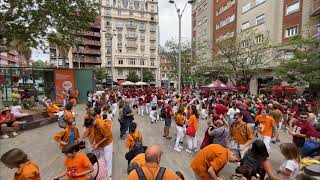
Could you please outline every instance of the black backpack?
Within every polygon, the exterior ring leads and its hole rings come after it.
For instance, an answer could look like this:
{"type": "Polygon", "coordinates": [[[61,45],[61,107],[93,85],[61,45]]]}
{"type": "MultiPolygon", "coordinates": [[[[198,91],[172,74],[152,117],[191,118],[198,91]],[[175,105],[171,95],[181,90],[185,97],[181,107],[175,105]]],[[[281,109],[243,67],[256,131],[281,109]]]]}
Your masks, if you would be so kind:
{"type": "Polygon", "coordinates": [[[166,118],[166,108],[164,106],[161,110],[160,115],[161,118],[166,118]]]}
{"type": "Polygon", "coordinates": [[[140,137],[142,136],[141,133],[138,132],[138,136],[136,139],[133,134],[130,134],[130,136],[134,139],[135,143],[133,147],[133,151],[134,150],[142,149],[143,147],[142,141],[141,141],[140,137]]]}
{"type": "MultiPolygon", "coordinates": [[[[147,180],[147,179],[143,171],[140,167],[138,167],[135,169],[138,175],[139,180],[147,180]]],[[[160,167],[160,169],[155,179],[156,180],[162,180],[165,172],[166,170],[166,168],[162,167],[160,167]]]]}
{"type": "Polygon", "coordinates": [[[245,178],[250,179],[252,178],[250,177],[254,177],[258,174],[261,176],[259,177],[264,177],[265,173],[263,168],[260,166],[262,166],[262,162],[252,156],[251,153],[247,153],[241,160],[240,166],[235,169],[236,173],[238,174],[242,174],[245,178]]]}

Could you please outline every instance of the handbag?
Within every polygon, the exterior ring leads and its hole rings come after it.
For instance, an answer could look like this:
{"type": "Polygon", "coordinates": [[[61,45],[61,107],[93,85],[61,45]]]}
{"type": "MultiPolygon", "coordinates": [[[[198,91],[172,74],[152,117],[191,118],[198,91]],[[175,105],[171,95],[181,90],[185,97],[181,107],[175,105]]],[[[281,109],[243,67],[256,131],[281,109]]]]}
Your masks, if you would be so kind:
{"type": "Polygon", "coordinates": [[[192,123],[191,125],[187,126],[186,133],[186,135],[193,137],[195,137],[196,129],[195,131],[195,127],[192,123]]]}

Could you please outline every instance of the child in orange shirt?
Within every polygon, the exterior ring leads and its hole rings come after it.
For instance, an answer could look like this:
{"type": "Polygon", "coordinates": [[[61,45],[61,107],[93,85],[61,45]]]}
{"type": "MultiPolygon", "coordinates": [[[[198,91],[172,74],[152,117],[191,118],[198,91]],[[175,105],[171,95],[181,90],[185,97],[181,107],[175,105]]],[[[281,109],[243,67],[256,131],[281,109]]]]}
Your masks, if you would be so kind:
{"type": "Polygon", "coordinates": [[[65,145],[69,144],[73,142],[78,142],[79,136],[79,131],[77,127],[75,122],[66,121],[67,127],[62,131],[56,134],[53,138],[55,141],[59,142],[61,149],[63,149],[65,145]]]}
{"type": "Polygon", "coordinates": [[[16,180],[40,180],[40,175],[39,168],[36,164],[29,160],[27,155],[20,149],[14,148],[5,153],[1,156],[1,162],[5,164],[9,169],[17,168],[17,170],[13,179],[16,180]]]}
{"type": "Polygon", "coordinates": [[[66,159],[64,163],[66,170],[64,171],[59,175],[54,178],[55,179],[59,179],[65,176],[67,176],[67,180],[88,180],[88,176],[87,175],[92,172],[93,172],[93,167],[89,159],[84,153],[80,152],[80,147],[78,143],[74,142],[65,146],[62,152],[66,155],[66,159]]]}

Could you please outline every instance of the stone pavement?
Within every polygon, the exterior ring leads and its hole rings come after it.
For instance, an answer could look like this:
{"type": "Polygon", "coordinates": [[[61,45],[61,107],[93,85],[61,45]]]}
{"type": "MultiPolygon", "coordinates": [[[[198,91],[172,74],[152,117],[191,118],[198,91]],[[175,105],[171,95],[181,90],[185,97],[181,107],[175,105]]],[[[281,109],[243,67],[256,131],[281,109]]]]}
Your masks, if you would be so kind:
{"type": "MultiPolygon", "coordinates": [[[[57,143],[52,140],[52,136],[60,130],[56,122],[42,127],[31,130],[21,132],[21,134],[13,139],[0,139],[0,155],[12,148],[22,148],[29,156],[29,158],[38,164],[40,168],[41,176],[43,180],[49,180],[63,170],[64,155],[61,153],[57,143]]],[[[193,173],[190,167],[190,163],[194,154],[189,154],[184,151],[178,153],[173,151],[174,139],[168,140],[162,137],[164,123],[162,121],[155,124],[151,124],[147,116],[141,117],[135,114],[135,120],[138,124],[138,130],[142,131],[144,144],[148,146],[155,144],[159,144],[164,153],[161,159],[161,165],[183,173],[186,180],[193,180],[193,173]]],[[[124,155],[127,151],[124,140],[120,140],[119,133],[119,125],[117,121],[114,121],[113,126],[114,149],[113,158],[113,171],[112,180],[121,180],[126,179],[126,174],[127,162],[124,157],[124,155]]],[[[272,144],[270,160],[274,168],[278,168],[284,160],[279,149],[279,144],[276,145],[272,144]]],[[[0,180],[11,180],[14,174],[14,171],[7,168],[0,162],[0,180]]],[[[75,108],[75,112],[80,116],[76,120],[81,133],[83,130],[83,118],[85,109],[85,105],[79,105],[75,108]]],[[[235,165],[227,164],[223,170],[220,173],[224,179],[229,179],[230,175],[234,173],[235,165]]],[[[199,124],[199,130],[197,134],[198,142],[198,146],[202,141],[203,135],[207,124],[202,120],[199,124]]],[[[281,138],[282,142],[291,142],[290,137],[281,131],[281,138]]],[[[175,132],[175,126],[172,126],[171,133],[173,136],[175,132]]],[[[181,146],[186,147],[186,142],[181,146]]]]}

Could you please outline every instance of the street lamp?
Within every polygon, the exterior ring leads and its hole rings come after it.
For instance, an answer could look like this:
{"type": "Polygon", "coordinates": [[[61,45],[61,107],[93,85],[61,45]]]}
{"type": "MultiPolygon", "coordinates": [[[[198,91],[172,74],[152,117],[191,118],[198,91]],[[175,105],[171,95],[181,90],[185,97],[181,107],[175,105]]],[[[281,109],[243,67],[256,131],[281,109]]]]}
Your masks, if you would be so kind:
{"type": "Polygon", "coordinates": [[[181,20],[186,7],[188,3],[191,4],[195,1],[193,0],[188,0],[184,6],[183,11],[182,9],[182,13],[180,9],[181,8],[178,8],[175,2],[175,0],[169,0],[169,3],[174,4],[176,9],[179,20],[179,51],[178,68],[178,91],[181,95],[182,94],[181,91],[181,50],[182,52],[181,47],[181,20]]]}
{"type": "Polygon", "coordinates": [[[114,28],[113,33],[114,34],[110,33],[106,33],[108,32],[104,30],[102,31],[105,35],[105,39],[107,39],[107,35],[111,40],[111,89],[113,89],[113,84],[114,86],[113,81],[113,59],[114,61],[113,54],[113,36],[114,36],[118,35],[116,34],[116,30],[114,28]]]}

